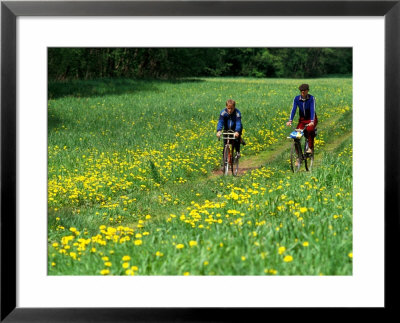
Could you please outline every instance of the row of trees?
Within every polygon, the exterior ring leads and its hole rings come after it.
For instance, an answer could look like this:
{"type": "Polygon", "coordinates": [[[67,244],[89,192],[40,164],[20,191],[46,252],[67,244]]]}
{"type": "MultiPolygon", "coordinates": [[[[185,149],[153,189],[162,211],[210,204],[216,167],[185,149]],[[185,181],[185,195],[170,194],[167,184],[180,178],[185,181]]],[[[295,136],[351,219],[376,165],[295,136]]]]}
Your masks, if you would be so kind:
{"type": "Polygon", "coordinates": [[[347,48],[48,48],[48,72],[50,80],[87,79],[110,77],[147,78],[165,78],[207,76],[240,76],[263,77],[317,77],[332,74],[352,74],[352,48],[347,48]]]}

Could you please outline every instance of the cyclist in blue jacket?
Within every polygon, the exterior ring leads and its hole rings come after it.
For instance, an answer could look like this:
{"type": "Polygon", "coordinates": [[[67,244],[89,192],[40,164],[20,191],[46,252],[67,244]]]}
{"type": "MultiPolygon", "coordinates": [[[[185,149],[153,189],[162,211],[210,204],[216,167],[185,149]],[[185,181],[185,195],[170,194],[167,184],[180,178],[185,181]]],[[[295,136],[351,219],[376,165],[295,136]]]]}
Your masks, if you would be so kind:
{"type": "Polygon", "coordinates": [[[287,122],[287,126],[291,126],[296,113],[297,107],[299,110],[299,120],[296,129],[305,129],[304,134],[308,141],[308,149],[306,152],[311,154],[314,150],[314,146],[315,130],[317,126],[318,121],[316,111],[316,104],[315,97],[309,94],[309,84],[302,84],[299,88],[301,94],[295,97],[294,99],[289,121],[287,122]]]}
{"type": "Polygon", "coordinates": [[[241,120],[241,113],[236,107],[236,102],[230,99],[226,103],[226,108],[220,112],[219,120],[217,126],[217,134],[218,139],[222,134],[222,130],[231,130],[235,131],[235,135],[236,139],[234,143],[235,149],[237,153],[237,157],[240,158],[240,145],[241,143],[245,145],[245,143],[241,137],[243,128],[241,120]]]}

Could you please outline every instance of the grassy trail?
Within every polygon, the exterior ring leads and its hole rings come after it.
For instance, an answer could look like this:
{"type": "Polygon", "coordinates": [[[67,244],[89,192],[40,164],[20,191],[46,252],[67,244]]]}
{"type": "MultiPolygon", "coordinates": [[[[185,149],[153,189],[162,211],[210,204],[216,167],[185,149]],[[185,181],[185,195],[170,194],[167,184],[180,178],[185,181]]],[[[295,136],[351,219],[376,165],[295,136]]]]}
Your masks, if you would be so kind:
{"type": "MultiPolygon", "coordinates": [[[[269,165],[273,165],[282,162],[282,155],[289,152],[292,141],[288,139],[287,142],[280,142],[274,145],[267,151],[263,151],[257,155],[242,158],[239,165],[239,171],[238,178],[245,174],[269,165]]],[[[322,147],[317,153],[315,157],[313,169],[321,165],[324,153],[331,153],[340,147],[340,145],[352,136],[352,132],[351,131],[344,134],[340,137],[322,147]]],[[[200,186],[207,185],[211,188],[217,186],[217,182],[223,178],[224,178],[221,170],[216,170],[207,177],[197,180],[195,186],[200,186]]],[[[340,117],[334,117],[326,121],[327,128],[326,131],[329,131],[333,128],[340,118],[340,117]]],[[[167,217],[169,214],[169,210],[165,208],[164,212],[159,213],[155,219],[159,219],[167,217]]],[[[192,190],[194,184],[189,182],[185,184],[187,192],[188,191],[192,190]]],[[[137,223],[131,223],[130,226],[135,227],[137,223]]],[[[187,206],[183,206],[181,210],[183,213],[186,207],[187,206]]],[[[232,176],[229,172],[228,178],[232,176]]]]}
{"type": "MultiPolygon", "coordinates": [[[[346,133],[341,137],[326,145],[322,152],[325,153],[331,153],[340,147],[341,145],[352,137],[352,131],[346,133]]],[[[317,154],[316,156],[315,154],[314,165],[313,167],[317,167],[321,165],[323,158],[322,159],[322,154],[317,154]]]]}

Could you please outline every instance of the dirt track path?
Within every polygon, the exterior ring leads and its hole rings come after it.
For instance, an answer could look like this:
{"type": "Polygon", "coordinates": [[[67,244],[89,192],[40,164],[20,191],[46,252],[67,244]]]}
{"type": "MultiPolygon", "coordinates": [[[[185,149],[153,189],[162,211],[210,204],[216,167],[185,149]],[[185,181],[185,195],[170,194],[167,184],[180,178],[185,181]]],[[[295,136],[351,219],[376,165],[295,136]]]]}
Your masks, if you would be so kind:
{"type": "MultiPolygon", "coordinates": [[[[285,144],[277,146],[273,151],[265,151],[255,156],[246,157],[240,159],[238,174],[239,176],[247,172],[264,166],[268,163],[272,161],[278,156],[290,148],[291,141],[285,144]]],[[[221,169],[213,172],[211,176],[222,176],[222,171],[221,169]]]]}

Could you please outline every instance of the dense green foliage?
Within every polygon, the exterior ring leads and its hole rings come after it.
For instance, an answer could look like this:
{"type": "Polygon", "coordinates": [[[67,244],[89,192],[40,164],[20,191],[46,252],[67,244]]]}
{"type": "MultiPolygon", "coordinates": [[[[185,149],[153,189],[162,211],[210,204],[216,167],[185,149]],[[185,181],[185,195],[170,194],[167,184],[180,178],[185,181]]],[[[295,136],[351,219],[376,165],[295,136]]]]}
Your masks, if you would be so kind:
{"type": "Polygon", "coordinates": [[[262,77],[318,77],[330,74],[352,74],[352,48],[346,48],[49,48],[48,55],[49,79],[54,80],[106,78],[122,77],[133,78],[160,78],[206,76],[239,76],[262,77]]]}
{"type": "Polygon", "coordinates": [[[128,79],[50,82],[51,96],[48,106],[48,275],[352,275],[352,269],[352,78],[290,79],[230,78],[192,78],[172,81],[128,79]],[[285,124],[289,116],[292,101],[301,82],[307,82],[318,101],[319,132],[316,141],[316,164],[312,172],[291,173],[289,161],[290,140],[286,138],[291,130],[285,124]],[[240,167],[248,170],[244,175],[223,177],[219,171],[222,143],[217,140],[215,134],[219,113],[228,98],[234,98],[243,116],[246,145],[242,149],[240,167]]]}

